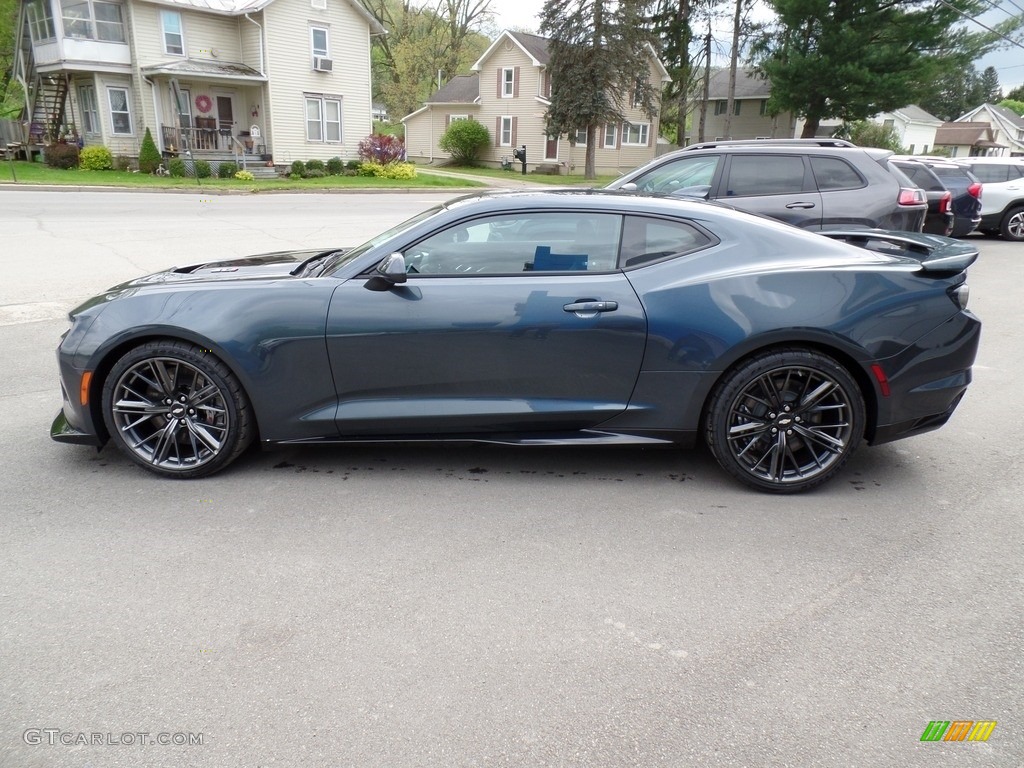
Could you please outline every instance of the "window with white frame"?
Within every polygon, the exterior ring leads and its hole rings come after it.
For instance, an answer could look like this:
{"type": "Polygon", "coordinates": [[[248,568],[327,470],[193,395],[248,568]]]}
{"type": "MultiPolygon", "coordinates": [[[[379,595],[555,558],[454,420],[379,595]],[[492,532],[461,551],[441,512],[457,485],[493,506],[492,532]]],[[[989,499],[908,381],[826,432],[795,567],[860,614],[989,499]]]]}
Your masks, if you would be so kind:
{"type": "Polygon", "coordinates": [[[82,117],[83,131],[86,134],[94,134],[100,132],[100,128],[95,91],[95,87],[91,85],[79,86],[78,92],[79,100],[79,111],[82,117]]]}
{"type": "Polygon", "coordinates": [[[576,146],[580,146],[585,147],[587,144],[587,129],[580,129],[576,131],[575,138],[574,142],[576,146]]]}
{"type": "Polygon", "coordinates": [[[502,98],[511,98],[514,96],[515,86],[515,68],[502,68],[502,98]]]}
{"type": "Polygon", "coordinates": [[[453,114],[449,116],[449,123],[453,123],[457,121],[464,120],[468,120],[469,118],[468,114],[453,114]]]}
{"type": "Polygon", "coordinates": [[[34,42],[55,39],[55,27],[51,9],[48,0],[36,1],[27,5],[27,14],[31,37],[34,42]]]}
{"type": "Polygon", "coordinates": [[[305,97],[305,109],[307,140],[311,142],[317,142],[340,143],[342,139],[342,106],[340,97],[307,95],[305,97]]]}
{"type": "Polygon", "coordinates": [[[614,124],[606,124],[604,131],[604,141],[603,139],[604,148],[608,149],[612,149],[616,148],[617,134],[617,126],[614,124]]]}
{"type": "Polygon", "coordinates": [[[500,138],[499,142],[500,146],[512,146],[513,120],[512,116],[502,116],[500,120],[500,138]]]}
{"type": "Polygon", "coordinates": [[[647,146],[650,127],[648,123],[631,123],[627,122],[622,124],[622,144],[630,146],[647,146]]]}
{"type": "Polygon", "coordinates": [[[177,11],[161,10],[160,14],[162,28],[165,53],[173,55],[184,55],[183,31],[181,14],[177,11]]]}
{"type": "Polygon", "coordinates": [[[324,27],[310,27],[310,36],[312,56],[316,57],[325,58],[329,58],[329,30],[324,27]]]}
{"type": "Polygon", "coordinates": [[[111,87],[107,88],[112,130],[114,135],[129,135],[133,134],[129,100],[129,92],[127,88],[111,87]]]}
{"type": "Polygon", "coordinates": [[[120,4],[98,0],[61,0],[62,20],[65,37],[88,39],[110,42],[125,42],[124,28],[120,4]]]}

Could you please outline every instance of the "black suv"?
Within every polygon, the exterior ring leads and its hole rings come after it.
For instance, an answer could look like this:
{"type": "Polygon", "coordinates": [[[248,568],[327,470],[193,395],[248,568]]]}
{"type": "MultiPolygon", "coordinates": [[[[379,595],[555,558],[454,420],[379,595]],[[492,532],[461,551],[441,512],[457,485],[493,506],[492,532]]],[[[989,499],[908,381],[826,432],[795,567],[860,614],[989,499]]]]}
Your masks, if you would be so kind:
{"type": "Polygon", "coordinates": [[[613,181],[608,188],[694,197],[725,202],[738,209],[765,215],[808,229],[818,229],[854,226],[921,232],[928,207],[924,192],[887,160],[894,154],[887,150],[859,147],[842,140],[794,139],[708,142],[701,143],[661,156],[613,181]]]}
{"type": "Polygon", "coordinates": [[[967,168],[944,158],[932,156],[896,156],[895,160],[916,162],[926,165],[938,176],[944,186],[952,195],[951,209],[954,214],[954,227],[951,236],[956,237],[964,236],[974,231],[981,221],[983,186],[978,177],[967,168]]]}

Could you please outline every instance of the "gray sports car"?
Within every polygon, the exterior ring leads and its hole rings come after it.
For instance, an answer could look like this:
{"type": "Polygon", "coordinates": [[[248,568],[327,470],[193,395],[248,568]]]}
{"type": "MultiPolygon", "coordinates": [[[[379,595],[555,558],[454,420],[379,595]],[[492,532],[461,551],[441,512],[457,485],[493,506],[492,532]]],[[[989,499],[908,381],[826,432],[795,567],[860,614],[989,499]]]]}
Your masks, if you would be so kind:
{"type": "Polygon", "coordinates": [[[703,438],[723,468],[748,486],[771,492],[805,491],[837,474],[861,441],[878,444],[937,428],[949,419],[969,384],[981,326],[967,308],[966,269],[978,255],[971,245],[935,236],[862,230],[816,234],[712,204],[611,192],[553,191],[468,196],[432,208],[356,248],[276,253],[229,261],[185,265],[124,283],[74,309],[58,353],[64,404],[50,431],[55,440],[101,446],[110,438],[137,464],[165,476],[190,479],[222,470],[255,441],[266,444],[449,440],[534,444],[671,443],[690,445],[703,438]]]}

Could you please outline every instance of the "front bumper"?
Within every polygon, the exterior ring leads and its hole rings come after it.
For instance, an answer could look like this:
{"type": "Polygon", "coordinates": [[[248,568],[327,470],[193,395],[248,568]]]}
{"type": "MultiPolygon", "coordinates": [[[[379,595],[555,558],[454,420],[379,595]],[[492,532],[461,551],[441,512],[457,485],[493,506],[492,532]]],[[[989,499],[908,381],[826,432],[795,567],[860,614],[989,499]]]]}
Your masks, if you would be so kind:
{"type": "Polygon", "coordinates": [[[51,438],[58,442],[99,447],[103,446],[103,441],[95,435],[87,433],[72,426],[68,421],[63,410],[58,413],[51,426],[50,431],[51,438]]]}

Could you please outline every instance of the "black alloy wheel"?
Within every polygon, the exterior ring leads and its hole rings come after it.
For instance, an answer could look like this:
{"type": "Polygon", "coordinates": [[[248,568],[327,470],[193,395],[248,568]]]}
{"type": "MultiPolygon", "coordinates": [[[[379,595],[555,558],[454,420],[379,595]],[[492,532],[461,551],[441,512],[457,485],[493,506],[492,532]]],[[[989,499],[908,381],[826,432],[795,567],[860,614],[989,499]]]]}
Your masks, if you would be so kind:
{"type": "Polygon", "coordinates": [[[133,349],[118,360],[106,378],[103,389],[104,422],[119,448],[138,464],[160,475],[178,478],[200,477],[219,471],[240,455],[254,437],[252,409],[238,380],[225,365],[211,354],[185,342],[167,341],[149,342],[133,349]]]}
{"type": "Polygon", "coordinates": [[[793,493],[807,490],[825,482],[836,474],[853,454],[863,435],[865,412],[861,391],[849,372],[834,359],[820,353],[801,349],[781,349],[761,354],[744,362],[724,376],[713,393],[705,427],[705,438],[712,453],[723,468],[746,485],[763,491],[793,493]]]}

